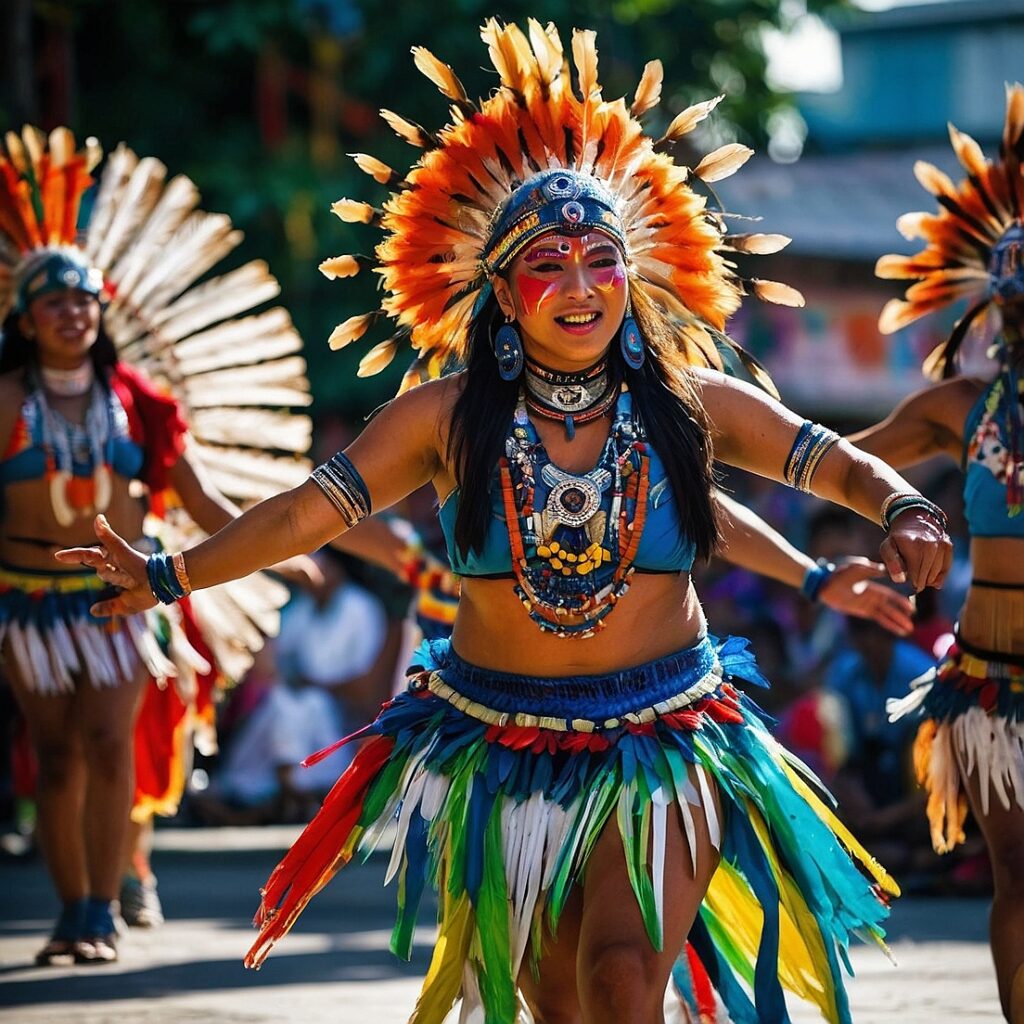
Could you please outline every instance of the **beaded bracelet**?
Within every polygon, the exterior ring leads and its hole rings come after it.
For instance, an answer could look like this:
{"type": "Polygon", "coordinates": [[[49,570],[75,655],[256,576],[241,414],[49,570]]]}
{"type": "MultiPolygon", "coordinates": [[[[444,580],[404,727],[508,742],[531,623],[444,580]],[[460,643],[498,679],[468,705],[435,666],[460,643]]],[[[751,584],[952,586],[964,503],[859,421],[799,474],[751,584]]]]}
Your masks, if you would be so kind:
{"type": "Polygon", "coordinates": [[[916,492],[894,492],[883,501],[880,511],[880,518],[884,529],[889,532],[896,517],[909,509],[919,509],[937,520],[945,533],[947,526],[947,517],[943,511],[938,505],[916,492]]]}
{"type": "Polygon", "coordinates": [[[800,428],[786,461],[783,474],[785,482],[796,489],[806,492],[810,491],[813,478],[823,459],[840,439],[839,435],[831,430],[806,419],[800,428]]]}
{"type": "Polygon", "coordinates": [[[164,604],[172,604],[187,594],[176,574],[172,556],[165,552],[157,552],[149,556],[146,563],[147,576],[151,591],[158,601],[164,604]]]}
{"type": "Polygon", "coordinates": [[[806,571],[800,590],[804,597],[811,601],[817,601],[821,590],[827,581],[836,570],[836,565],[823,558],[819,558],[814,566],[809,567],[806,571]]]}

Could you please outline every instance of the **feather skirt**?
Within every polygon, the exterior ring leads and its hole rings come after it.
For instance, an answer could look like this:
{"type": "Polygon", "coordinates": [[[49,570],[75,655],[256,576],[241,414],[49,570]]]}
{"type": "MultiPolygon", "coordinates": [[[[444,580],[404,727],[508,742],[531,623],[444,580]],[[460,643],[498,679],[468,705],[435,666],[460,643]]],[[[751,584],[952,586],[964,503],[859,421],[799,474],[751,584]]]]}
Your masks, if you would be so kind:
{"type": "Polygon", "coordinates": [[[955,644],[933,669],[912,683],[908,696],[888,703],[889,719],[894,721],[909,714],[924,715],[914,742],[914,764],[918,782],[928,793],[927,809],[933,846],[938,853],[949,852],[966,838],[963,827],[968,811],[968,801],[962,779],[976,771],[980,781],[981,812],[987,814],[993,795],[1006,811],[1014,805],[1024,811],[1024,660],[992,660],[972,654],[955,644]]]}
{"type": "Polygon", "coordinates": [[[366,740],[315,816],[266,884],[255,923],[261,932],[246,957],[247,966],[258,967],[315,894],[353,857],[367,858],[393,821],[398,827],[386,880],[398,879],[398,910],[390,947],[399,957],[409,958],[418,907],[428,884],[439,893],[439,936],[412,1023],[440,1024],[460,1000],[459,1021],[507,1024],[519,1018],[516,979],[522,966],[537,961],[602,830],[614,826],[621,833],[630,881],[653,947],[661,949],[666,833],[670,814],[680,822],[694,851],[697,821],[702,817],[721,860],[674,976],[675,993],[695,1019],[707,1020],[716,1007],[738,1024],[788,1021],[783,989],[815,1002],[828,1021],[850,1021],[840,970],[852,935],[882,943],[883,923],[895,884],[837,821],[810,773],[773,740],[754,704],[736,686],[766,685],[743,639],[703,640],[675,655],[609,676],[553,678],[513,676],[467,665],[443,639],[424,643],[415,656],[408,689],[385,705],[377,719],[352,737],[366,740]],[[722,815],[711,795],[718,791],[722,815]]]}

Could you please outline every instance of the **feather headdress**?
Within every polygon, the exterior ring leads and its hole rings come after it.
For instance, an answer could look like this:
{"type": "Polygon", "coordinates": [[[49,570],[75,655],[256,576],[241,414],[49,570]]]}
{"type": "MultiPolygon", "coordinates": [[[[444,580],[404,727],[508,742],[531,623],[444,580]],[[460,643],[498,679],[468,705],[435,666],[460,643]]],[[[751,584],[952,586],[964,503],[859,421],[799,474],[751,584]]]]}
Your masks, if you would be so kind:
{"type": "MultiPolygon", "coordinates": [[[[403,139],[426,151],[405,175],[364,154],[353,155],[359,167],[393,192],[381,206],[343,198],[332,209],[343,221],[378,225],[385,234],[374,252],[386,295],[379,310],[347,319],[330,337],[331,346],[338,349],[360,338],[379,318],[390,318],[397,329],[394,336],[372,348],[359,367],[361,375],[377,372],[389,363],[406,337],[418,354],[402,385],[403,389],[440,374],[451,363],[465,360],[468,325],[487,276],[483,258],[498,210],[518,186],[544,171],[560,168],[592,175],[613,197],[623,229],[631,279],[679,329],[677,359],[720,366],[716,343],[733,344],[724,334],[725,323],[747,292],[787,305],[803,305],[799,292],[780,284],[740,278],[728,255],[734,252],[766,253],[779,250],[790,240],[778,235],[729,236],[725,221],[692,186],[696,180],[717,181],[737,171],[753,151],[733,143],[708,154],[695,168],[677,165],[666,151],[707,117],[722,97],[692,106],[678,115],[659,140],[645,134],[638,118],[659,102],[662,76],[660,61],[647,64],[631,106],[623,99],[605,100],[599,82],[595,33],[575,30],[571,46],[576,88],[555,26],[530,20],[527,31],[491,19],[480,30],[501,84],[490,97],[475,105],[452,69],[422,47],[412,48],[416,66],[450,100],[451,121],[435,134],[386,110],[381,115],[403,139]]],[[[367,260],[337,256],[320,267],[328,277],[353,276],[367,260]]],[[[744,352],[739,355],[758,375],[759,369],[744,352]]]]}
{"type": "MultiPolygon", "coordinates": [[[[155,158],[140,158],[122,144],[107,158],[84,234],[79,234],[79,207],[103,153],[94,138],[78,151],[71,131],[59,127],[48,136],[28,125],[20,135],[9,131],[0,150],[0,312],[6,317],[23,276],[48,251],[63,250],[103,276],[103,323],[122,360],[141,369],[183,405],[191,431],[190,456],[223,493],[244,506],[302,482],[310,470],[304,457],[311,440],[311,420],[290,410],[311,403],[301,340],[284,308],[252,313],[253,308],[276,298],[281,288],[263,261],[254,261],[215,277],[207,275],[243,238],[227,216],[200,211],[198,188],[184,175],[167,180],[167,168],[155,158]]],[[[245,666],[245,651],[260,644],[252,625],[276,633],[276,612],[287,597],[283,587],[265,578],[212,590],[196,603],[208,641],[234,673],[245,666]]],[[[179,511],[173,525],[189,534],[199,529],[179,511]]]]}
{"type": "Polygon", "coordinates": [[[888,279],[916,279],[902,299],[889,300],[879,317],[879,330],[888,335],[957,300],[966,299],[970,305],[949,338],[930,354],[924,364],[925,373],[937,379],[955,374],[957,352],[972,322],[1000,297],[1004,282],[1024,281],[1021,259],[1021,230],[1024,207],[1024,86],[1018,83],[1007,87],[1007,108],[998,160],[987,160],[977,142],[949,124],[950,143],[967,175],[958,185],[932,164],[919,160],[913,169],[918,180],[936,199],[940,207],[936,213],[914,212],[901,216],[896,224],[905,238],[925,240],[925,248],[912,256],[882,255],[876,266],[876,276],[888,279]]]}

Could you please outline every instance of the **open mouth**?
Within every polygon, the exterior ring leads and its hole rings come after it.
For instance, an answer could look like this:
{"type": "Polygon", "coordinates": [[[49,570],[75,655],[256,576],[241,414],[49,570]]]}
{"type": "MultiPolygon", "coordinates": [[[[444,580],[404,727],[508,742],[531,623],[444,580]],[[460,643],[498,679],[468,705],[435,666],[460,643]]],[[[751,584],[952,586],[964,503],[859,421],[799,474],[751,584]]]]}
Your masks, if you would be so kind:
{"type": "Polygon", "coordinates": [[[592,311],[562,315],[555,318],[556,322],[563,326],[572,327],[582,327],[589,326],[597,322],[602,316],[601,312],[592,311]]]}

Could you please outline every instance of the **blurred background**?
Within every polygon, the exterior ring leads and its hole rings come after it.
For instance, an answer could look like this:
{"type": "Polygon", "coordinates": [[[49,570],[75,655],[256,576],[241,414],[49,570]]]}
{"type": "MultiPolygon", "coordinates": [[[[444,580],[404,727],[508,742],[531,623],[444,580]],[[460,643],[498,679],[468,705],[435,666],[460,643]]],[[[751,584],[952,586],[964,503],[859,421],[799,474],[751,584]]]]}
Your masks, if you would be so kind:
{"type": "MultiPolygon", "coordinates": [[[[326,256],[368,250],[372,229],[342,224],[328,209],[342,195],[377,202],[384,194],[345,154],[368,152],[401,169],[418,155],[389,131],[376,112],[384,106],[431,128],[444,123],[447,104],[414,68],[409,47],[423,44],[457,71],[471,94],[486,95],[496,78],[486,70],[477,28],[486,17],[551,19],[566,34],[572,26],[596,28],[606,96],[632,92],[645,61],[658,56],[666,69],[663,100],[647,129],[654,135],[687,104],[724,92],[727,98],[692,143],[701,153],[733,139],[753,145],[758,155],[717,189],[724,207],[794,239],[785,253],[759,261],[760,276],[786,281],[805,292],[804,310],[748,304],[731,329],[767,366],[788,405],[841,431],[874,422],[923,382],[918,366],[956,318],[933,317],[888,339],[876,332],[877,313],[896,289],[872,275],[879,254],[911,251],[894,226],[899,214],[929,205],[911,170],[917,158],[955,172],[945,126],[951,120],[993,154],[1004,116],[1004,82],[1024,78],[1024,0],[952,0],[916,3],[897,0],[453,0],[441,5],[410,0],[4,0],[0,119],[4,127],[69,125],[80,138],[95,135],[109,153],[120,141],[196,181],[206,209],[227,212],[246,235],[237,259],[264,258],[283,285],[281,298],[306,341],[320,457],[334,451],[396,387],[406,360],[365,381],[354,376],[365,342],[333,355],[325,340],[336,323],[371,307],[372,279],[329,283],[315,269],[326,256]]],[[[853,626],[779,586],[715,564],[707,572],[702,593],[714,631],[750,634],[776,690],[765,699],[794,745],[840,788],[847,771],[849,816],[881,859],[934,885],[985,886],[976,844],[936,878],[906,759],[907,733],[884,726],[883,701],[926,667],[950,626],[966,582],[964,538],[958,535],[959,563],[943,595],[921,595],[916,636],[898,641],[874,627],[853,626]],[[878,845],[905,820],[921,827],[904,829],[901,850],[889,855],[878,845]]],[[[876,553],[880,533],[793,492],[732,473],[725,484],[813,557],[876,553]]],[[[337,570],[335,586],[357,585],[363,658],[358,670],[386,695],[401,659],[397,629],[411,596],[350,561],[337,570]]],[[[959,483],[951,464],[922,466],[913,480],[946,508],[958,529],[959,483]]],[[[238,729],[281,668],[265,658],[246,699],[229,699],[223,732],[238,729]]],[[[430,544],[429,500],[418,512],[430,544]]]]}

